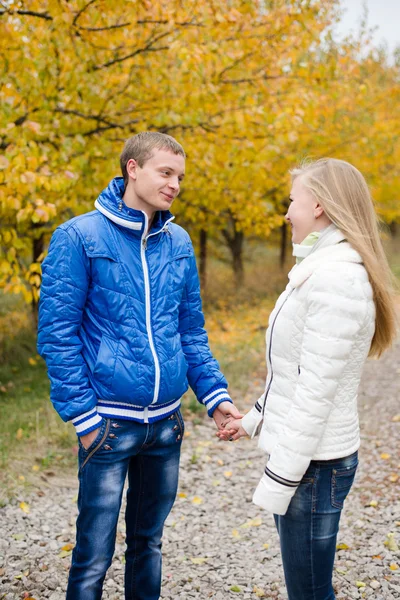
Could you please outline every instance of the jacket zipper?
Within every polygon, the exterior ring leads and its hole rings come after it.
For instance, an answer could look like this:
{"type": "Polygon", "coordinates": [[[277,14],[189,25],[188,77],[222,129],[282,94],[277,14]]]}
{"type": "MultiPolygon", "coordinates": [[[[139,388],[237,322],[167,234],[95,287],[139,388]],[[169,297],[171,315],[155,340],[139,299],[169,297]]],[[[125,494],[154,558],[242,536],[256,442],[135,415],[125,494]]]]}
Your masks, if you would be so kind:
{"type": "Polygon", "coordinates": [[[282,303],[277,313],[271,326],[271,330],[268,355],[269,359],[269,363],[271,371],[271,374],[268,386],[265,393],[264,401],[263,405],[262,416],[264,417],[266,405],[267,397],[272,384],[273,379],[272,358],[272,340],[273,332],[275,325],[277,319],[283,307],[286,303],[290,296],[294,290],[293,288],[282,303]]]}
{"type": "MultiPolygon", "coordinates": [[[[153,356],[155,367],[155,383],[153,399],[151,403],[152,404],[156,403],[158,398],[160,383],[160,367],[158,357],[155,349],[152,331],[151,318],[151,309],[150,284],[148,266],[146,257],[147,241],[149,237],[156,235],[164,231],[166,226],[173,218],[169,219],[159,231],[155,233],[146,236],[148,225],[148,216],[144,213],[145,224],[141,240],[141,258],[144,275],[145,291],[146,325],[150,348],[153,356]]],[[[144,410],[144,422],[148,424],[148,409],[147,406],[144,410]]]]}

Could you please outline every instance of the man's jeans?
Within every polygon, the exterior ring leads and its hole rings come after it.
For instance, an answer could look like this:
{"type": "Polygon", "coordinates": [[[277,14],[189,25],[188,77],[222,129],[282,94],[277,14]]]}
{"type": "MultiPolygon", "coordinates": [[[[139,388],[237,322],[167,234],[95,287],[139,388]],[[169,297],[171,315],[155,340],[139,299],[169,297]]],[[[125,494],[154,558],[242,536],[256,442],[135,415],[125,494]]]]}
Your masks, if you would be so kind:
{"type": "Polygon", "coordinates": [[[289,506],[287,513],[283,516],[275,516],[275,522],[279,533],[284,571],[289,600],[336,600],[332,585],[332,576],[339,522],[343,505],[353,483],[358,462],[358,456],[356,452],[349,457],[327,461],[312,461],[289,506]]]}
{"type": "Polygon", "coordinates": [[[79,478],[80,484],[78,500],[77,539],[73,553],[66,600],[99,600],[102,596],[102,585],[114,552],[118,518],[126,475],[129,483],[125,516],[126,524],[126,535],[125,600],[157,600],[160,594],[161,576],[161,541],[164,523],[173,505],[177,492],[180,451],[184,430],[182,417],[179,411],[169,417],[151,424],[142,424],[127,420],[105,419],[95,440],[86,451],[80,443],[79,456],[79,478]]]}

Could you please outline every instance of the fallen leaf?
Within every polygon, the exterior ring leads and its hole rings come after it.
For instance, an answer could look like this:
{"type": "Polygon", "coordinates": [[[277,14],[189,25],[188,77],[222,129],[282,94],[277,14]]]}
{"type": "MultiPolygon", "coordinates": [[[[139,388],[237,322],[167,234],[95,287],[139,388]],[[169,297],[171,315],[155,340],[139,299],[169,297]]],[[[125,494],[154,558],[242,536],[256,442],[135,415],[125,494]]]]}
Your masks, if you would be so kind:
{"type": "Polygon", "coordinates": [[[31,357],[28,360],[28,361],[31,366],[35,366],[37,364],[37,360],[35,358],[31,357]]]}
{"type": "Polygon", "coordinates": [[[359,588],[366,587],[366,584],[362,581],[357,581],[355,582],[357,587],[359,588]]]}
{"type": "Polygon", "coordinates": [[[391,563],[389,568],[393,571],[398,570],[399,567],[398,566],[396,563],[391,563]]]}
{"type": "Polygon", "coordinates": [[[191,435],[191,431],[185,431],[184,436],[185,437],[189,437],[191,435]]]}
{"type": "Polygon", "coordinates": [[[216,487],[220,485],[220,480],[213,480],[212,483],[213,486],[216,487]]]}
{"type": "Polygon", "coordinates": [[[393,415],[392,422],[400,422],[400,414],[398,414],[394,416],[393,415]]]}
{"type": "Polygon", "coordinates": [[[25,538],[25,534],[23,533],[16,533],[18,534],[13,534],[13,536],[12,536],[15,540],[19,541],[24,539],[25,538]]]}
{"type": "Polygon", "coordinates": [[[191,557],[190,559],[193,564],[197,565],[201,565],[207,562],[208,560],[208,558],[206,557],[197,557],[193,558],[191,557]]]}
{"type": "Polygon", "coordinates": [[[378,505],[378,501],[374,500],[371,500],[369,504],[369,506],[373,507],[377,507],[378,505]]]}
{"type": "Polygon", "coordinates": [[[41,469],[40,468],[38,464],[37,466],[36,464],[32,466],[32,471],[37,472],[41,469]]]}
{"type": "Polygon", "coordinates": [[[18,479],[23,482],[24,480],[25,482],[25,477],[22,475],[20,475],[19,474],[18,479]]]}
{"type": "Polygon", "coordinates": [[[257,517],[247,522],[246,522],[239,527],[244,528],[257,527],[260,526],[262,524],[262,520],[261,517],[257,517]]]}
{"type": "Polygon", "coordinates": [[[256,586],[254,586],[253,591],[253,593],[255,593],[257,597],[261,598],[266,597],[266,594],[263,589],[259,588],[256,586]]]}
{"type": "Polygon", "coordinates": [[[61,550],[59,554],[58,553],[58,557],[62,558],[66,558],[66,557],[70,556],[72,551],[71,550],[67,551],[65,550],[61,550]]]}
{"type": "Polygon", "coordinates": [[[225,471],[224,474],[224,476],[228,478],[232,476],[232,471],[225,471]]]}
{"type": "Polygon", "coordinates": [[[392,532],[387,534],[387,539],[384,543],[385,547],[386,545],[390,551],[396,552],[400,549],[399,548],[392,532]]]}
{"type": "Polygon", "coordinates": [[[336,550],[345,550],[349,549],[349,546],[348,545],[344,543],[341,543],[336,546],[336,550]]]}
{"type": "Polygon", "coordinates": [[[199,505],[203,503],[203,499],[197,496],[196,496],[192,499],[192,503],[196,505],[199,505]]]}
{"type": "Polygon", "coordinates": [[[232,532],[232,536],[235,538],[239,538],[241,537],[239,531],[237,529],[233,529],[232,532]]]}
{"type": "Polygon", "coordinates": [[[236,585],[234,585],[230,587],[230,591],[236,592],[240,592],[242,591],[240,587],[236,585]]]}
{"type": "Polygon", "coordinates": [[[15,437],[17,440],[21,440],[23,436],[23,429],[21,428],[19,428],[16,433],[15,437]]]}
{"type": "Polygon", "coordinates": [[[398,481],[399,477],[399,475],[397,474],[391,474],[389,477],[389,481],[393,483],[396,483],[398,481]]]}
{"type": "Polygon", "coordinates": [[[224,463],[220,458],[219,460],[218,458],[217,463],[219,466],[223,466],[224,464],[224,463]]]}
{"type": "Polygon", "coordinates": [[[380,555],[375,555],[371,557],[374,559],[377,560],[382,560],[382,556],[380,555]]]}
{"type": "Polygon", "coordinates": [[[27,515],[30,511],[30,508],[28,504],[24,502],[21,502],[19,505],[19,506],[23,512],[25,512],[27,515]]]}
{"type": "Polygon", "coordinates": [[[74,544],[70,543],[67,544],[62,547],[62,551],[66,551],[70,552],[74,548],[74,544]]]}
{"type": "Polygon", "coordinates": [[[347,570],[342,568],[336,568],[336,572],[341,575],[345,575],[347,572],[347,570]]]}
{"type": "Polygon", "coordinates": [[[265,549],[269,549],[269,545],[270,546],[268,543],[264,543],[266,544],[263,544],[263,548],[265,549]]]}
{"type": "Polygon", "coordinates": [[[392,456],[388,453],[383,453],[379,456],[384,460],[387,460],[392,456]]]}
{"type": "Polygon", "coordinates": [[[177,494],[179,498],[186,498],[187,496],[187,494],[183,492],[180,492],[177,494]]]}

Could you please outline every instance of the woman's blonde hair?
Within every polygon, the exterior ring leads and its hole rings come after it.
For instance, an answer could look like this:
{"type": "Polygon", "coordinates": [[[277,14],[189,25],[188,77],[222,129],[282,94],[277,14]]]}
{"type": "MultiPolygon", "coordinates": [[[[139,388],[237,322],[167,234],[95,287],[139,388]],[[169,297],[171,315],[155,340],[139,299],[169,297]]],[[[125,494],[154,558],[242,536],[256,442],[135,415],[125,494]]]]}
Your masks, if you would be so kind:
{"type": "Polygon", "coordinates": [[[300,176],[302,183],[320,203],[326,215],[345,236],[347,240],[362,258],[372,286],[376,311],[376,325],[369,355],[379,357],[394,341],[396,334],[396,312],[394,300],[394,280],[381,242],[378,220],[369,188],[363,176],[354,166],[342,160],[328,158],[306,163],[291,171],[292,180],[300,176]]]}

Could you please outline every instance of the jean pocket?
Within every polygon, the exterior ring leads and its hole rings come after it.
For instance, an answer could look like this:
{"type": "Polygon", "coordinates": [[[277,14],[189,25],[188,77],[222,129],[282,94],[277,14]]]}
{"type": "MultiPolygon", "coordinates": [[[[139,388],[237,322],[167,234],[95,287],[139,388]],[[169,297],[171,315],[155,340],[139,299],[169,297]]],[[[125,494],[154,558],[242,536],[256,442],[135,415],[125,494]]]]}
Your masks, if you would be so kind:
{"type": "Polygon", "coordinates": [[[347,467],[335,469],[332,470],[331,485],[331,503],[334,508],[342,509],[345,500],[352,486],[357,468],[358,464],[347,467]]]}
{"type": "Polygon", "coordinates": [[[86,450],[80,440],[80,446],[83,452],[83,458],[82,463],[80,469],[82,469],[94,454],[101,448],[108,436],[110,428],[110,419],[103,418],[103,422],[98,433],[96,437],[90,446],[86,450]]]}

